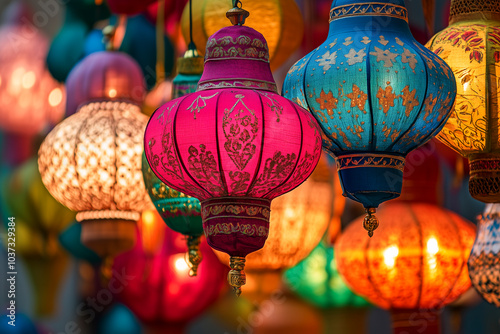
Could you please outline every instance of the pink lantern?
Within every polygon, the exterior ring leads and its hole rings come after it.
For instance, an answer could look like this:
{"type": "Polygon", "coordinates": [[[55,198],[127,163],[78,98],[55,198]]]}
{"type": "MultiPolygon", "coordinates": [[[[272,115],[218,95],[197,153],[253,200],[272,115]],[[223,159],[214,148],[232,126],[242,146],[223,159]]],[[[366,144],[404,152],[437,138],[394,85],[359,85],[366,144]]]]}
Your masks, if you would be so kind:
{"type": "Polygon", "coordinates": [[[29,135],[34,135],[60,121],[64,114],[65,95],[64,86],[55,81],[46,68],[45,61],[49,45],[48,39],[41,33],[28,25],[18,24],[7,24],[0,31],[0,128],[12,132],[29,135]]]}
{"type": "Polygon", "coordinates": [[[138,105],[142,105],[145,95],[145,88],[144,77],[142,71],[135,61],[129,56],[123,53],[117,52],[107,52],[104,51],[91,54],[76,65],[70,73],[66,82],[67,93],[69,98],[67,99],[66,112],[68,116],[74,114],[82,103],[87,103],[105,98],[108,101],[126,101],[138,105]]]}
{"type": "Polygon", "coordinates": [[[230,272],[227,278],[238,296],[241,292],[241,286],[245,283],[244,264],[246,255],[263,247],[269,232],[270,205],[272,199],[293,189],[303,182],[312,172],[320,157],[321,149],[321,136],[317,123],[309,112],[278,94],[270,69],[268,47],[263,35],[253,29],[238,24],[238,18],[244,10],[235,8],[228,12],[229,17],[234,12],[235,25],[221,29],[208,39],[204,72],[197,91],[174,100],[162,106],[152,116],[145,132],[145,150],[147,159],[154,173],[168,186],[200,200],[204,232],[211,247],[230,255],[230,272]]]}

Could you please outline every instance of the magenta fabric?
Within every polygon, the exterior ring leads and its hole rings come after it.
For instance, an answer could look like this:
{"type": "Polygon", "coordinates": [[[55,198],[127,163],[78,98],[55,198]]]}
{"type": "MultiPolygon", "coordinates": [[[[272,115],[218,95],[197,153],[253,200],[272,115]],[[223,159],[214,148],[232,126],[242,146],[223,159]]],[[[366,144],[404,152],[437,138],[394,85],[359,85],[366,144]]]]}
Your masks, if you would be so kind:
{"type": "Polygon", "coordinates": [[[200,247],[204,259],[199,266],[197,277],[188,277],[188,270],[177,270],[176,262],[184,259],[187,251],[185,237],[181,234],[166,228],[164,241],[161,250],[151,257],[144,252],[140,236],[133,250],[118,256],[115,260],[113,268],[115,273],[122,275],[133,276],[124,287],[123,291],[117,295],[121,302],[131,309],[134,314],[143,322],[185,322],[192,319],[205,310],[216,301],[225,285],[227,270],[226,266],[222,265],[203,238],[200,247]]]}
{"type": "Polygon", "coordinates": [[[104,98],[107,100],[125,100],[141,106],[145,96],[146,87],[142,71],[136,61],[131,57],[124,53],[116,51],[103,51],[90,54],[82,60],[73,68],[68,77],[66,83],[67,95],[66,116],[74,114],[82,103],[92,101],[100,100],[104,98]]]}
{"type": "Polygon", "coordinates": [[[321,151],[321,137],[319,128],[311,113],[275,92],[276,87],[269,67],[267,45],[262,35],[249,27],[234,26],[221,29],[208,40],[207,47],[205,69],[197,91],[169,102],[158,109],[151,117],[145,133],[145,150],[147,159],[154,172],[166,185],[201,200],[202,213],[213,200],[219,203],[219,208],[211,211],[210,221],[204,218],[204,229],[210,245],[233,256],[244,256],[263,247],[267,235],[244,234],[240,231],[258,231],[268,227],[269,217],[262,216],[262,207],[269,206],[272,199],[295,188],[309,176],[318,162],[321,151]],[[207,230],[218,223],[227,223],[227,229],[218,229],[219,233],[210,235],[207,230]],[[236,198],[241,199],[242,203],[227,205],[236,198]]]}

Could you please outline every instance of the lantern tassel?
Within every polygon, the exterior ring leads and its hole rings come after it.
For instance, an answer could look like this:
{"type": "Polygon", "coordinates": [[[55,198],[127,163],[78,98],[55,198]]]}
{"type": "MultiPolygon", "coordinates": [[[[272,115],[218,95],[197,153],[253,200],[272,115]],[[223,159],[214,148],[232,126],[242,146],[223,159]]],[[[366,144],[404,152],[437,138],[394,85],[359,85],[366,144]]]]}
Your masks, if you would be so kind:
{"type": "Polygon", "coordinates": [[[189,262],[191,266],[189,274],[190,278],[191,277],[197,276],[197,273],[199,265],[202,261],[203,257],[200,251],[200,246],[201,236],[193,236],[189,235],[187,239],[188,251],[188,256],[189,262]]]}
{"type": "Polygon", "coordinates": [[[373,208],[366,208],[365,210],[367,215],[365,216],[363,224],[364,229],[368,231],[369,238],[373,236],[373,231],[378,228],[379,224],[379,222],[378,218],[374,215],[377,209],[373,208]]]}
{"type": "Polygon", "coordinates": [[[244,257],[234,256],[230,256],[230,267],[231,269],[228,274],[228,281],[237,297],[241,296],[241,286],[246,285],[246,275],[244,271],[245,264],[245,260],[246,261],[244,257]]]}

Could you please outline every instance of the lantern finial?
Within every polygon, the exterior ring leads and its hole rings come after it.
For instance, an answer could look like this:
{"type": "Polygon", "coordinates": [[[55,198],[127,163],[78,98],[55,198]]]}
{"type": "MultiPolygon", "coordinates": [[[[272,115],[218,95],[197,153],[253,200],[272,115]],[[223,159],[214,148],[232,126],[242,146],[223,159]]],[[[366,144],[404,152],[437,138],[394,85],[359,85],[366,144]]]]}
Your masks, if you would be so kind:
{"type": "Polygon", "coordinates": [[[248,11],[244,10],[241,6],[242,6],[241,2],[239,0],[233,1],[235,6],[226,12],[226,17],[230,20],[233,25],[238,25],[242,26],[245,22],[246,18],[250,15],[248,11]]]}
{"type": "Polygon", "coordinates": [[[233,290],[238,297],[241,295],[241,286],[246,285],[246,275],[243,270],[245,266],[245,257],[231,256],[230,259],[230,267],[231,269],[228,274],[228,280],[230,285],[232,286],[233,290]]]}
{"type": "Polygon", "coordinates": [[[201,262],[203,257],[200,251],[200,237],[198,234],[197,236],[189,235],[187,238],[188,252],[188,256],[189,262],[191,265],[191,269],[188,275],[192,277],[197,276],[198,267],[201,262]]]}
{"type": "Polygon", "coordinates": [[[366,208],[365,210],[367,215],[365,216],[363,224],[364,229],[368,231],[368,234],[371,238],[373,235],[373,231],[378,228],[379,224],[378,218],[375,215],[376,209],[374,208],[366,208]]]}

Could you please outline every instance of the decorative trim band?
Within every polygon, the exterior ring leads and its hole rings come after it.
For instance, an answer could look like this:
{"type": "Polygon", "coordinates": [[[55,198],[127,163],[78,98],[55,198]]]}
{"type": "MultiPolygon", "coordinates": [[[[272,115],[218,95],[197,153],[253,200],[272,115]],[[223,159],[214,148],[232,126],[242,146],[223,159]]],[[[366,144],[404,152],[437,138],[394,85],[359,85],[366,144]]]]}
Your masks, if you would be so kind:
{"type": "Polygon", "coordinates": [[[346,169],[362,167],[372,167],[391,168],[396,169],[402,172],[404,171],[405,159],[404,157],[393,155],[375,154],[365,153],[363,154],[353,154],[340,156],[336,156],[336,165],[338,171],[346,169]]]}
{"type": "Polygon", "coordinates": [[[269,228],[265,226],[260,226],[253,224],[249,224],[235,223],[237,224],[229,223],[218,223],[208,226],[205,230],[206,236],[212,236],[222,234],[228,235],[234,233],[240,233],[247,236],[266,237],[269,235],[269,228]]]}
{"type": "Polygon", "coordinates": [[[202,207],[201,211],[201,215],[204,222],[217,218],[257,219],[269,222],[270,216],[270,201],[264,199],[246,198],[215,198],[217,199],[212,199],[201,202],[202,207]]]}
{"type": "Polygon", "coordinates": [[[331,9],[330,14],[329,23],[336,19],[343,18],[353,16],[386,16],[393,17],[405,20],[408,24],[408,13],[407,9],[403,6],[393,4],[372,2],[374,3],[362,3],[350,4],[337,7],[331,9]]]}
{"type": "Polygon", "coordinates": [[[117,219],[134,221],[138,221],[140,218],[140,213],[131,211],[109,210],[101,210],[99,211],[86,211],[78,212],[76,216],[76,221],[81,222],[87,220],[100,220],[117,219]]]}
{"type": "Polygon", "coordinates": [[[227,79],[227,81],[207,82],[199,82],[197,91],[201,91],[205,90],[227,88],[255,89],[270,91],[277,93],[278,92],[277,87],[275,83],[266,82],[262,81],[250,80],[242,79],[245,81],[240,81],[231,79],[227,79]]]}
{"type": "Polygon", "coordinates": [[[500,174],[500,159],[496,158],[489,158],[491,159],[486,158],[486,159],[471,160],[470,163],[470,174],[485,172],[489,173],[494,172],[499,172],[500,174]]]}

